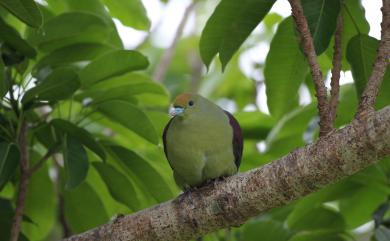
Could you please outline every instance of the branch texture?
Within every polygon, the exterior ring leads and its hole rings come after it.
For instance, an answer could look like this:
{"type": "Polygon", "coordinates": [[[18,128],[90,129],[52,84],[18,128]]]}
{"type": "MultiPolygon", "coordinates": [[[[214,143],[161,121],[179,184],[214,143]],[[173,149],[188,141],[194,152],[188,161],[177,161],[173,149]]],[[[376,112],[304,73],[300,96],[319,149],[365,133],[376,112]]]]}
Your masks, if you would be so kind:
{"type": "Polygon", "coordinates": [[[363,118],[354,120],[351,124],[342,129],[334,131],[320,139],[316,142],[294,151],[278,160],[253,170],[227,178],[196,190],[182,195],[175,199],[138,212],[134,214],[121,217],[105,225],[75,236],[70,237],[65,241],[85,241],[89,240],[100,241],[111,241],[176,240],[187,240],[223,228],[240,225],[250,218],[273,208],[278,207],[297,199],[361,170],[380,159],[390,154],[390,105],[380,111],[370,113],[363,118]]]}
{"type": "Polygon", "coordinates": [[[339,84],[341,68],[342,68],[341,62],[342,58],[342,41],[343,23],[342,14],[340,13],[338,17],[337,22],[336,30],[334,39],[335,39],[333,56],[332,63],[333,66],[331,71],[332,75],[331,80],[331,96],[329,102],[329,111],[330,119],[329,117],[330,124],[332,127],[336,117],[339,94],[340,85],[339,84]]]}
{"type": "Polygon", "coordinates": [[[390,0],[383,0],[382,12],[381,35],[381,40],[379,45],[378,52],[372,72],[365,89],[361,97],[357,113],[357,117],[364,115],[368,111],[374,111],[374,104],[380,88],[384,74],[386,72],[390,57],[390,0]]]}
{"type": "Polygon", "coordinates": [[[319,123],[320,129],[320,136],[324,136],[332,130],[332,127],[330,123],[329,118],[328,112],[329,108],[327,97],[327,89],[323,80],[321,71],[318,63],[316,58],[316,54],[313,41],[308,25],[307,20],[304,14],[302,6],[299,0],[289,0],[292,10],[292,15],[295,21],[297,29],[300,35],[304,54],[305,54],[309,64],[311,73],[315,88],[318,104],[317,106],[319,114],[320,119],[319,123]]]}

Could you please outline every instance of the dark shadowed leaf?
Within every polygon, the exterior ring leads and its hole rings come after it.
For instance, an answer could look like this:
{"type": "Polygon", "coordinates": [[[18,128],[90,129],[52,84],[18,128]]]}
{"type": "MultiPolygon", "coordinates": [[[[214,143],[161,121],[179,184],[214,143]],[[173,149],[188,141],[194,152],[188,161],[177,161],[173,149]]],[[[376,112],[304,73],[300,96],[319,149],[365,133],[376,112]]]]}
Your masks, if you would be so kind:
{"type": "Polygon", "coordinates": [[[76,188],[72,190],[66,190],[64,196],[64,211],[67,222],[70,226],[71,230],[75,233],[80,233],[89,229],[94,228],[108,221],[109,218],[102,202],[98,195],[89,185],[90,184],[84,182],[76,188]]]}
{"type": "Polygon", "coordinates": [[[108,164],[104,163],[93,162],[93,165],[98,172],[105,183],[111,195],[115,200],[128,206],[131,210],[136,211],[140,208],[140,204],[137,197],[135,189],[133,185],[126,176],[117,170],[112,166],[108,164]],[[125,192],[124,190],[125,187],[125,192]]]}
{"type": "Polygon", "coordinates": [[[80,82],[77,73],[71,68],[60,68],[56,69],[34,87],[27,91],[22,100],[22,103],[26,103],[34,99],[40,100],[51,101],[56,101],[66,99],[72,95],[80,86],[80,82]]]}
{"type": "Polygon", "coordinates": [[[265,64],[264,73],[266,86],[267,102],[271,114],[277,118],[279,118],[285,113],[289,111],[298,104],[298,91],[299,87],[304,80],[308,70],[308,66],[304,56],[300,49],[298,39],[294,32],[294,28],[292,18],[290,17],[281,22],[277,31],[272,40],[265,64]]]}
{"type": "Polygon", "coordinates": [[[142,30],[148,30],[150,26],[150,22],[146,14],[146,11],[143,5],[141,0],[103,0],[109,10],[111,15],[116,18],[120,20],[124,25],[137,29],[142,30]]]}
{"type": "Polygon", "coordinates": [[[130,150],[120,146],[113,145],[109,145],[108,147],[116,158],[121,163],[136,177],[141,185],[145,187],[144,190],[150,193],[158,202],[162,202],[172,198],[173,195],[168,185],[158,172],[153,168],[149,162],[134,152],[130,150]]]}
{"type": "Polygon", "coordinates": [[[20,157],[20,153],[18,148],[15,144],[11,143],[4,142],[0,142],[0,191],[12,176],[16,170],[17,166],[18,166],[20,157]]]}
{"type": "Polygon", "coordinates": [[[84,12],[67,12],[50,19],[43,25],[43,29],[30,33],[29,39],[40,48],[44,51],[49,51],[77,43],[106,43],[113,28],[107,24],[103,19],[96,15],[84,12]]]}
{"type": "Polygon", "coordinates": [[[31,58],[35,57],[36,53],[35,49],[28,43],[23,39],[21,38],[19,33],[12,27],[6,23],[4,21],[1,17],[0,19],[0,41],[3,42],[14,49],[15,50],[28,57],[31,58]]]}
{"type": "Polygon", "coordinates": [[[51,52],[40,59],[34,67],[36,69],[40,69],[47,66],[56,66],[62,64],[72,63],[81,61],[85,61],[92,60],[100,56],[113,49],[113,48],[107,45],[98,43],[79,43],[81,44],[76,44],[64,47],[51,52]]]}
{"type": "Polygon", "coordinates": [[[259,240],[259,237],[261,237],[261,241],[284,241],[288,240],[292,236],[292,232],[288,230],[282,222],[277,221],[269,219],[269,220],[260,219],[258,220],[254,220],[247,223],[243,226],[242,235],[242,241],[254,241],[259,240]]]}
{"type": "Polygon", "coordinates": [[[81,183],[83,182],[86,177],[89,167],[88,158],[87,154],[80,141],[69,135],[66,135],[63,144],[63,151],[65,167],[66,177],[67,181],[66,182],[66,187],[70,189],[77,187],[81,183]]]}
{"type": "Polygon", "coordinates": [[[207,22],[202,34],[200,41],[200,53],[203,61],[208,67],[215,55],[219,54],[223,70],[233,55],[238,49],[257,25],[258,25],[271,8],[275,1],[276,0],[244,0],[240,1],[234,0],[222,0],[219,4],[207,22]]]}
{"type": "Polygon", "coordinates": [[[147,140],[152,143],[158,144],[159,140],[155,129],[153,125],[149,119],[143,111],[136,106],[127,102],[115,100],[101,103],[97,105],[97,109],[105,115],[110,119],[121,124],[147,140]]]}
{"type": "Polygon", "coordinates": [[[5,66],[3,62],[2,58],[0,58],[0,98],[3,98],[4,96],[7,92],[9,88],[8,89],[8,84],[6,83],[5,72],[5,66]]]}
{"type": "Polygon", "coordinates": [[[76,139],[96,154],[104,161],[106,156],[104,150],[101,145],[97,142],[95,141],[94,136],[89,133],[88,131],[83,128],[79,127],[72,123],[68,121],[60,119],[55,119],[51,121],[51,125],[58,131],[63,135],[66,134],[71,136],[76,139]]]}
{"type": "Polygon", "coordinates": [[[329,44],[336,27],[337,18],[340,10],[340,0],[302,0],[302,6],[304,10],[304,13],[307,19],[310,31],[313,38],[316,54],[319,55],[324,52],[327,48],[329,44]]]}
{"type": "Polygon", "coordinates": [[[34,0],[2,0],[1,2],[0,0],[0,5],[1,5],[22,21],[27,24],[33,27],[37,27],[41,26],[42,22],[42,17],[41,13],[34,0]]]}
{"type": "Polygon", "coordinates": [[[287,240],[289,241],[345,241],[349,240],[345,238],[341,235],[337,233],[325,231],[315,231],[311,232],[301,232],[296,234],[290,239],[287,240]]]}
{"type": "Polygon", "coordinates": [[[127,72],[144,69],[149,65],[148,61],[146,57],[140,53],[135,51],[125,50],[117,50],[108,53],[104,55],[93,61],[83,69],[80,73],[80,77],[83,85],[88,86],[103,80],[120,75],[124,74],[127,72]]]}

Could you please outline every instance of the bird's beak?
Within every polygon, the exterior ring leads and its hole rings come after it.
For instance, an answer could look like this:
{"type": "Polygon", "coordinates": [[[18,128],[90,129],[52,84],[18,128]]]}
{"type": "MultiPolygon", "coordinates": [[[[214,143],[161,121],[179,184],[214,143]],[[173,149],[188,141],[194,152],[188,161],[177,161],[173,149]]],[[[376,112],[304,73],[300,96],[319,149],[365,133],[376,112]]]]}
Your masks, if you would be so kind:
{"type": "Polygon", "coordinates": [[[182,114],[184,112],[184,108],[182,107],[175,107],[171,108],[171,109],[169,113],[172,117],[182,114]]]}

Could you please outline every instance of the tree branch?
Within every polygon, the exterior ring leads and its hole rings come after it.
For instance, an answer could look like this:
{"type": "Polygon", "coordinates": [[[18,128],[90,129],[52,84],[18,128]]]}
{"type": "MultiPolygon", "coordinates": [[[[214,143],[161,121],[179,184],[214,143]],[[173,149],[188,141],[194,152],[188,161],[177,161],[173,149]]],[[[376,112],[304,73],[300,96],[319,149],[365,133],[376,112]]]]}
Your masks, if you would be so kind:
{"type": "Polygon", "coordinates": [[[374,111],[374,104],[380,88],[384,74],[386,71],[389,63],[390,53],[390,0],[383,0],[382,13],[382,21],[381,26],[382,30],[381,35],[381,40],[379,45],[378,52],[371,75],[368,81],[365,89],[361,97],[356,117],[361,118],[359,117],[367,112],[374,111]]]}
{"type": "Polygon", "coordinates": [[[325,85],[322,77],[322,73],[319,66],[316,58],[316,54],[314,46],[312,37],[309,29],[308,24],[301,5],[300,0],[289,0],[292,10],[292,14],[294,18],[296,25],[298,31],[300,35],[304,54],[305,54],[309,64],[312,77],[316,91],[316,95],[318,103],[317,106],[319,114],[320,119],[319,123],[320,129],[320,136],[324,136],[332,130],[332,128],[330,124],[328,112],[329,108],[327,97],[327,89],[325,85]]]}
{"type": "Polygon", "coordinates": [[[27,138],[28,132],[28,126],[26,121],[23,121],[20,132],[19,141],[19,146],[21,154],[20,163],[20,167],[21,175],[19,184],[18,195],[16,204],[16,208],[12,224],[10,236],[10,241],[17,241],[20,233],[21,225],[23,214],[24,205],[29,181],[29,159],[28,142],[27,138]]]}
{"type": "Polygon", "coordinates": [[[153,75],[154,80],[158,82],[162,82],[164,78],[168,68],[172,60],[173,55],[176,49],[177,45],[178,42],[183,33],[184,29],[191,12],[196,4],[196,0],[193,0],[185,10],[183,17],[178,27],[173,40],[171,44],[168,49],[167,48],[160,60],[153,75]]]}
{"type": "Polygon", "coordinates": [[[341,66],[342,54],[342,42],[343,22],[342,15],[340,12],[337,21],[337,23],[334,41],[335,41],[334,46],[333,58],[332,63],[333,67],[331,73],[332,73],[331,82],[331,96],[329,102],[329,112],[330,118],[329,116],[330,125],[333,126],[334,121],[336,117],[338,101],[339,97],[339,82],[341,69],[342,65],[341,66]]]}
{"type": "Polygon", "coordinates": [[[28,170],[28,175],[30,176],[35,172],[41,168],[44,163],[55,153],[56,153],[60,145],[58,144],[54,144],[54,146],[50,149],[47,152],[39,161],[28,170]]]}
{"type": "Polygon", "coordinates": [[[175,199],[118,219],[82,234],[70,237],[65,241],[85,241],[89,240],[100,241],[120,240],[124,241],[165,240],[188,240],[222,228],[241,225],[247,220],[272,208],[279,207],[357,172],[374,163],[378,160],[390,154],[390,105],[380,111],[371,113],[360,119],[356,119],[344,128],[334,131],[313,143],[294,151],[278,160],[253,170],[227,178],[183,195],[175,199]]]}

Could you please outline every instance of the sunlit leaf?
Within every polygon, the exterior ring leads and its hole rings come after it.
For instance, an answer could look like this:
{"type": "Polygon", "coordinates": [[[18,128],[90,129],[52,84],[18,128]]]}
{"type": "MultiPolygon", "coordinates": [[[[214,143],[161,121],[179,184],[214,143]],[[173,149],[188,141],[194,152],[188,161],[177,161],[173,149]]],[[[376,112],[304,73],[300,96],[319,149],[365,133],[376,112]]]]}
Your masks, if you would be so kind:
{"type": "Polygon", "coordinates": [[[104,55],[93,61],[83,69],[80,73],[80,77],[83,85],[88,86],[103,80],[120,75],[127,73],[127,72],[144,69],[149,65],[148,61],[145,56],[140,53],[135,51],[125,50],[117,50],[108,53],[104,55]]]}
{"type": "Polygon", "coordinates": [[[42,22],[42,17],[40,11],[37,6],[34,0],[2,0],[1,2],[0,0],[0,5],[4,7],[23,22],[33,27],[37,27],[41,26],[42,22]]]}
{"type": "Polygon", "coordinates": [[[150,26],[150,22],[146,14],[146,11],[143,5],[141,0],[103,0],[109,10],[111,15],[116,18],[120,20],[124,25],[137,29],[142,30],[148,30],[150,26]]]}
{"type": "Polygon", "coordinates": [[[15,144],[11,143],[4,142],[0,142],[0,191],[8,181],[13,175],[19,163],[20,155],[19,149],[18,148],[15,144]]]}
{"type": "Polygon", "coordinates": [[[101,103],[97,105],[97,109],[110,119],[121,124],[147,140],[152,143],[158,144],[159,140],[154,127],[151,122],[143,111],[136,106],[127,102],[114,100],[101,103]]]}
{"type": "Polygon", "coordinates": [[[273,119],[270,116],[258,111],[254,111],[252,112],[239,112],[234,114],[234,115],[238,121],[242,129],[244,138],[247,139],[265,139],[267,136],[269,132],[275,124],[273,119]]]}
{"type": "Polygon", "coordinates": [[[129,181],[127,177],[112,166],[108,164],[95,162],[94,161],[93,165],[98,172],[105,183],[111,195],[115,200],[128,206],[131,210],[135,211],[139,210],[140,206],[133,184],[129,181]],[[124,190],[125,187],[125,192],[124,190]]]}
{"type": "Polygon", "coordinates": [[[208,67],[215,55],[219,53],[219,57],[221,61],[223,70],[231,58],[253,30],[261,21],[271,8],[275,0],[244,0],[240,1],[232,0],[223,0],[218,5],[211,16],[208,20],[203,30],[200,42],[200,52],[203,61],[208,67]]]}
{"type": "Polygon", "coordinates": [[[87,154],[80,141],[79,141],[71,136],[66,136],[63,147],[63,151],[65,167],[66,177],[67,181],[65,186],[70,189],[77,187],[81,183],[83,182],[86,177],[89,167],[88,158],[87,154]]]}
{"type": "Polygon", "coordinates": [[[265,62],[264,74],[266,86],[267,101],[268,107],[272,115],[279,118],[285,113],[289,111],[297,105],[299,87],[305,78],[308,68],[305,58],[299,47],[299,42],[295,33],[292,18],[290,17],[279,24],[278,29],[271,42],[270,49],[265,62]]]}

